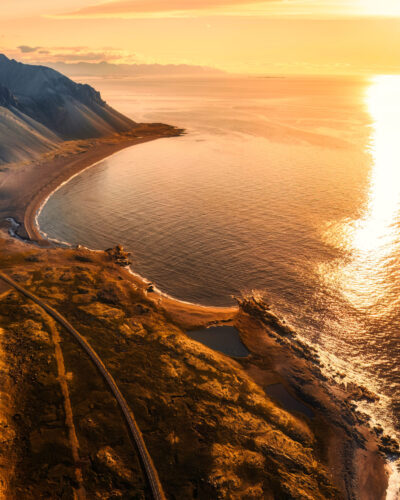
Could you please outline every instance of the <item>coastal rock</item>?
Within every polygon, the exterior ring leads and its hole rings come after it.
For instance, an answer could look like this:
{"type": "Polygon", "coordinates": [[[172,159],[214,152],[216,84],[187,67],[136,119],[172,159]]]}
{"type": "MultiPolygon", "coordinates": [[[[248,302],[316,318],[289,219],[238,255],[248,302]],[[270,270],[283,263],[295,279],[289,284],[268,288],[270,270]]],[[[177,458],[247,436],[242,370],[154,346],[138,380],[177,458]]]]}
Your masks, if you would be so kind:
{"type": "MultiPolygon", "coordinates": [[[[254,318],[260,321],[266,328],[267,333],[279,344],[286,347],[296,354],[300,358],[304,359],[311,362],[318,367],[321,363],[319,355],[316,349],[299,339],[297,334],[287,325],[285,321],[280,319],[276,314],[272,312],[269,305],[264,302],[260,297],[250,296],[238,300],[238,304],[242,310],[254,318]]],[[[319,370],[314,374],[323,381],[326,381],[326,377],[319,370]]]]}
{"type": "Polygon", "coordinates": [[[347,387],[347,392],[351,393],[350,394],[350,398],[354,400],[359,401],[364,400],[368,402],[376,402],[380,400],[379,396],[374,393],[364,386],[353,384],[349,384],[347,387]]]}
{"type": "Polygon", "coordinates": [[[390,454],[400,455],[400,446],[396,439],[393,438],[387,435],[385,435],[381,437],[381,444],[379,447],[380,450],[390,454]]]}
{"type": "Polygon", "coordinates": [[[131,253],[124,250],[124,248],[120,245],[115,246],[117,247],[106,249],[105,251],[113,262],[122,267],[125,267],[133,263],[130,261],[131,253]]]}

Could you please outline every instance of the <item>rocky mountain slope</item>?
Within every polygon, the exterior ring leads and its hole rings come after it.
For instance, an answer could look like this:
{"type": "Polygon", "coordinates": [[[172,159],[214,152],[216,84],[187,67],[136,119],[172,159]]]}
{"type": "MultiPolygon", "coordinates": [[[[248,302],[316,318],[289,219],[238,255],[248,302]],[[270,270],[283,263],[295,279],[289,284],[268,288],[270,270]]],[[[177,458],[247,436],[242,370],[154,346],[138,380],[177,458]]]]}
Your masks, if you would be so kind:
{"type": "Polygon", "coordinates": [[[89,85],[78,84],[51,68],[23,64],[0,54],[0,163],[9,163],[29,159],[52,149],[65,140],[85,139],[105,136],[129,130],[135,126],[134,122],[107,105],[98,92],[89,85]]]}

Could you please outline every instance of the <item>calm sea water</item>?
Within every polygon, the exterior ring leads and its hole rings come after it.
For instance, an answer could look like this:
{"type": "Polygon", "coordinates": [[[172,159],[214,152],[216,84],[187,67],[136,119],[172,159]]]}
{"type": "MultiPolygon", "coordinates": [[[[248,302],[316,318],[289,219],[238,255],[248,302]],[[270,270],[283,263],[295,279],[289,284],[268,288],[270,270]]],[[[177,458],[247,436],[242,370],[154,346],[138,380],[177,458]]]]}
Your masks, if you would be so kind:
{"type": "Polygon", "coordinates": [[[160,121],[187,128],[185,137],[161,140],[127,149],[78,176],[51,196],[39,218],[40,228],[52,238],[103,250],[119,242],[134,253],[134,269],[177,298],[208,304],[227,305],[233,303],[232,296],[254,289],[266,291],[275,309],[289,320],[301,335],[321,348],[326,364],[341,368],[352,378],[369,385],[383,396],[376,406],[361,408],[394,433],[400,430],[400,145],[400,79],[396,77],[377,77],[370,80],[293,78],[180,78],[92,81],[112,105],[139,121],[160,121]]]}

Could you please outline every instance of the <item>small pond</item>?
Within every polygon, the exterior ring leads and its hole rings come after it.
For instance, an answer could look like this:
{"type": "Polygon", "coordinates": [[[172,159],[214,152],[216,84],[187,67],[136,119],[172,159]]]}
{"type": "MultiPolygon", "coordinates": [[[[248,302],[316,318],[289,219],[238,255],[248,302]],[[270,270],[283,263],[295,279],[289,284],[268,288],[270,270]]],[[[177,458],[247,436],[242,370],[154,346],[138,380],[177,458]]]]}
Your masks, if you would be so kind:
{"type": "Polygon", "coordinates": [[[295,411],[303,413],[306,417],[313,418],[315,413],[306,405],[302,402],[291,395],[286,389],[283,384],[278,383],[267,386],[265,389],[266,394],[272,399],[276,400],[286,410],[290,412],[295,411]]]}
{"type": "Polygon", "coordinates": [[[188,332],[187,335],[191,338],[215,350],[232,357],[246,357],[250,354],[249,352],[241,341],[239,332],[234,326],[217,326],[188,332]]]}

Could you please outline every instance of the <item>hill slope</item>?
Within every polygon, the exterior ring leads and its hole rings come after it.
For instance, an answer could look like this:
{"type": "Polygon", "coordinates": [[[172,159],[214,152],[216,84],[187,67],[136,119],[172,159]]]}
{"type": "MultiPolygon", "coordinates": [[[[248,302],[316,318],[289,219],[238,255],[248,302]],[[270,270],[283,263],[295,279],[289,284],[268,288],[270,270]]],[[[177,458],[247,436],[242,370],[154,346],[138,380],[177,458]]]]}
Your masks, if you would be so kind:
{"type": "Polygon", "coordinates": [[[65,140],[86,139],[105,136],[132,129],[135,125],[133,121],[119,113],[104,102],[98,92],[89,85],[78,84],[51,68],[23,64],[0,54],[0,163],[14,162],[30,158],[54,148],[57,144],[65,140]]]}
{"type": "MultiPolygon", "coordinates": [[[[0,265],[20,284],[48,302],[69,319],[97,352],[117,382],[136,418],[169,499],[275,499],[312,500],[341,499],[341,494],[331,485],[329,473],[320,461],[318,444],[310,426],[303,417],[290,414],[273,403],[259,386],[250,379],[238,363],[195,342],[145,295],[144,289],[133,285],[129,274],[113,263],[108,253],[77,250],[25,248],[20,242],[0,239],[0,265]]],[[[11,290],[0,296],[0,394],[7,394],[0,403],[4,433],[0,459],[0,481],[6,485],[7,498],[73,498],[77,483],[75,479],[76,466],[81,468],[83,485],[88,498],[147,498],[143,475],[119,412],[102,380],[86,356],[67,332],[55,326],[41,309],[11,290]],[[65,400],[60,383],[63,376],[66,382],[80,456],[74,459],[65,418],[65,400]],[[65,375],[58,376],[55,349],[60,341],[65,367],[65,375]]]]}

